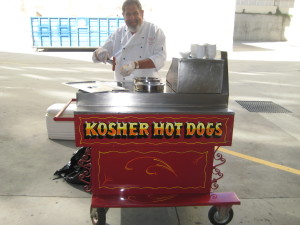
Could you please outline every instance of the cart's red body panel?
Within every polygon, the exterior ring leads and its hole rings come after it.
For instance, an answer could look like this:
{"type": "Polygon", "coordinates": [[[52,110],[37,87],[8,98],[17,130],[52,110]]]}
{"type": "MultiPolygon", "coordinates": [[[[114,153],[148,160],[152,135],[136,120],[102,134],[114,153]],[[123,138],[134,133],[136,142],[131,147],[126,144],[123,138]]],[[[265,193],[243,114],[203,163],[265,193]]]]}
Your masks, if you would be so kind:
{"type": "Polygon", "coordinates": [[[214,204],[221,202],[229,202],[234,205],[239,201],[233,193],[211,195],[212,177],[215,146],[231,146],[233,126],[233,115],[202,115],[152,114],[84,114],[75,116],[75,133],[77,146],[91,147],[92,173],[91,178],[93,198],[91,207],[120,207],[186,205],[197,205],[205,203],[209,204],[217,199],[214,204]]]}
{"type": "Polygon", "coordinates": [[[179,148],[160,146],[119,146],[115,145],[111,146],[107,146],[102,147],[92,147],[92,194],[119,194],[121,190],[127,194],[153,194],[158,193],[162,194],[179,193],[209,193],[211,186],[211,181],[212,165],[214,150],[211,146],[206,147],[188,146],[178,146],[179,148]]]}

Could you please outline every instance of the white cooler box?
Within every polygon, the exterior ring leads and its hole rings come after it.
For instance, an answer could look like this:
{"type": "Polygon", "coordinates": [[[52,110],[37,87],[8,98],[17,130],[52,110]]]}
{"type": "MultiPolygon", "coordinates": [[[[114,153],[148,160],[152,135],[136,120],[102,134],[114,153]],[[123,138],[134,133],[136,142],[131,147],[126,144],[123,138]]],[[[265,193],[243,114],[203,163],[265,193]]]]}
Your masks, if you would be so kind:
{"type": "MultiPolygon", "coordinates": [[[[48,136],[50,139],[71,140],[75,140],[74,121],[54,121],[54,117],[66,106],[66,104],[60,103],[56,103],[47,108],[46,121],[47,126],[48,136]]],[[[76,104],[70,104],[63,113],[60,117],[60,118],[64,118],[68,117],[69,118],[73,118],[74,116],[74,111],[76,108],[76,104]]]]}

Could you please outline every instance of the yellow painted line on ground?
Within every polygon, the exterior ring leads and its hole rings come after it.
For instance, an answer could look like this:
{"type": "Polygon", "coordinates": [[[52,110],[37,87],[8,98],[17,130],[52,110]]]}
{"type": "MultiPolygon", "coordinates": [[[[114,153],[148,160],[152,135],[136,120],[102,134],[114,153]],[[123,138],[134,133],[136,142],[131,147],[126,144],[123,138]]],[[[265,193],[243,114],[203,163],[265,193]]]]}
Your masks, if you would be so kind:
{"type": "Polygon", "coordinates": [[[220,146],[219,151],[232,155],[245,159],[258,163],[268,166],[285,171],[299,175],[300,175],[300,170],[299,170],[284,166],[274,163],[264,160],[254,157],[243,154],[230,150],[223,148],[221,148],[220,146]]]}

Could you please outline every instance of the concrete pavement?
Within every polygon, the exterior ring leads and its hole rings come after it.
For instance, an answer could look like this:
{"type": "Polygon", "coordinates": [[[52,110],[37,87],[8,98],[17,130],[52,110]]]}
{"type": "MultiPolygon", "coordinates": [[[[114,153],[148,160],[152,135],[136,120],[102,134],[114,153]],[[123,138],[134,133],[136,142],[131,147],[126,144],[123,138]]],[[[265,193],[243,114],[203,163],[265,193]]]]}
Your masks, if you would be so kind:
{"type": "MultiPolygon", "coordinates": [[[[23,51],[0,50],[0,143],[1,147],[0,168],[1,173],[0,192],[0,223],[7,225],[20,224],[24,225],[41,224],[45,225],[92,224],[89,218],[90,196],[79,187],[70,185],[62,180],[53,180],[53,173],[65,164],[76,149],[73,141],[48,140],[45,119],[46,108],[55,103],[64,103],[75,96],[75,89],[60,84],[63,82],[89,80],[108,80],[114,78],[109,65],[95,64],[91,63],[91,52],[83,51],[37,52],[28,49],[23,51]]],[[[235,191],[241,200],[241,206],[233,206],[234,218],[230,224],[257,225],[271,224],[276,225],[300,225],[300,176],[300,61],[299,46],[288,43],[236,43],[233,52],[229,52],[230,92],[229,108],[236,112],[233,145],[228,150],[242,154],[238,156],[228,153],[223,153],[227,160],[226,164],[220,167],[225,176],[219,182],[218,192],[235,191]],[[289,110],[292,113],[255,113],[247,111],[238,104],[237,100],[248,101],[271,101],[289,110]],[[280,166],[289,167],[291,172],[284,170],[280,166]]],[[[208,207],[171,207],[173,208],[109,209],[107,221],[108,225],[146,225],[150,224],[175,225],[210,224],[207,217],[208,207]]],[[[170,63],[168,63],[160,73],[163,78],[167,73],[170,63]]]]}

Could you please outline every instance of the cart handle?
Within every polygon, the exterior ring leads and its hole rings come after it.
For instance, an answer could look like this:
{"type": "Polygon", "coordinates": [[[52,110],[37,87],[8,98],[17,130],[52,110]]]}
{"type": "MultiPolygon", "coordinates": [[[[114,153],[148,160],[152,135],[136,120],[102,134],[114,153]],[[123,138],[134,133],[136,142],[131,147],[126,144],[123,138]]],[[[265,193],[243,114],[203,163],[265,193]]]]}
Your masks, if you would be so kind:
{"type": "Polygon", "coordinates": [[[60,117],[71,103],[74,101],[76,101],[76,99],[72,98],[74,99],[72,99],[59,111],[53,119],[55,121],[74,121],[74,117],[60,117]]]}

